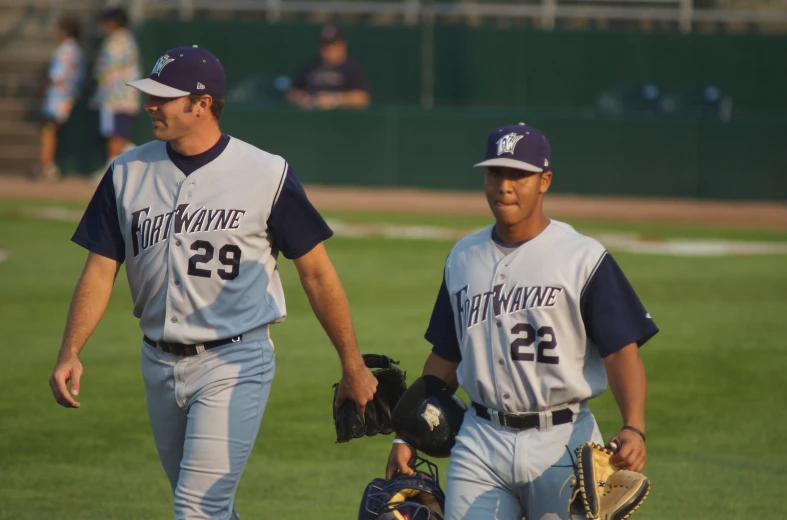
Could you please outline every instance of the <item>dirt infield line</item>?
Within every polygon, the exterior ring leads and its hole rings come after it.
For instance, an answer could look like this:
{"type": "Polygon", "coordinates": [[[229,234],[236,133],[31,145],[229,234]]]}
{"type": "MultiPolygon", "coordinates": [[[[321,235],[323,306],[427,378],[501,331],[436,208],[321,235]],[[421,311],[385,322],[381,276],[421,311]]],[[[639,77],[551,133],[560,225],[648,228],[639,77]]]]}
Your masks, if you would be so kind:
{"type": "MultiPolygon", "coordinates": [[[[545,213],[559,219],[584,219],[600,221],[701,225],[718,227],[787,230],[787,204],[766,202],[735,202],[699,200],[597,197],[551,194],[545,200],[545,213]]],[[[458,215],[489,215],[489,210],[482,192],[448,191],[437,191],[403,188],[365,188],[307,185],[306,190],[314,205],[322,211],[458,215]]],[[[0,199],[18,199],[64,201],[88,201],[95,188],[95,182],[82,178],[68,178],[56,183],[40,183],[17,177],[0,177],[0,199]]]]}

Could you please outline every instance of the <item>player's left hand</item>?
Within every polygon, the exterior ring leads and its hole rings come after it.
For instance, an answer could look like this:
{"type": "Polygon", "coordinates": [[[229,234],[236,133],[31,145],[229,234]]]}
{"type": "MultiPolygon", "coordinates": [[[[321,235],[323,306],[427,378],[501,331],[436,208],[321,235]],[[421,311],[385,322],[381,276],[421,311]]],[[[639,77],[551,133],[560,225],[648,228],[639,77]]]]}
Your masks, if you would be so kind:
{"type": "Polygon", "coordinates": [[[328,110],[333,109],[339,107],[342,103],[342,93],[325,92],[321,92],[316,94],[315,99],[315,106],[323,110],[328,110]]]}
{"type": "Polygon", "coordinates": [[[350,370],[345,370],[342,378],[339,383],[338,391],[335,406],[339,407],[347,399],[352,400],[355,404],[359,415],[364,415],[366,403],[373,400],[378,385],[378,381],[369,368],[362,364],[358,367],[350,370]]]}
{"type": "Polygon", "coordinates": [[[647,456],[645,443],[642,437],[634,431],[625,429],[619,431],[609,442],[617,441],[620,446],[619,451],[610,458],[610,463],[614,464],[622,469],[626,469],[638,472],[642,472],[647,460],[647,456]]]}
{"type": "Polygon", "coordinates": [[[49,379],[49,384],[54,397],[58,404],[67,408],[78,408],[82,405],[75,398],[79,393],[80,384],[83,368],[77,355],[60,357],[49,379]],[[66,386],[70,380],[70,393],[66,386]]]}

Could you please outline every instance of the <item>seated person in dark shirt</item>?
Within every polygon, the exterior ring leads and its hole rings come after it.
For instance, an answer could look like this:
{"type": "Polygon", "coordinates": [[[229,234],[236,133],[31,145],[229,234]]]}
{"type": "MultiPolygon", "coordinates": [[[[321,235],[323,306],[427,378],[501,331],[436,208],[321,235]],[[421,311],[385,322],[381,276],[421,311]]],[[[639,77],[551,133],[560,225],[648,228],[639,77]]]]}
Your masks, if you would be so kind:
{"type": "Polygon", "coordinates": [[[287,99],[302,108],[334,109],[339,108],[368,108],[370,101],[368,87],[364,72],[360,64],[347,58],[347,43],[340,31],[331,24],[323,28],[320,35],[320,57],[306,64],[294,80],[292,87],[287,93],[287,99]]]}

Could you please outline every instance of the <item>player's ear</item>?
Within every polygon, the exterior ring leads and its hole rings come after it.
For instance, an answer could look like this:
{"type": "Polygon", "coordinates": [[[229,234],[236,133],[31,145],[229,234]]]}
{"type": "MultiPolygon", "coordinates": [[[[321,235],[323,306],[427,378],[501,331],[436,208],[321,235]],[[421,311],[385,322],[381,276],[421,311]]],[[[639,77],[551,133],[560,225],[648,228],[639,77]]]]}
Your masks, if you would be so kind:
{"type": "Polygon", "coordinates": [[[552,175],[552,171],[548,171],[540,174],[541,178],[540,179],[540,193],[542,194],[546,193],[551,185],[552,175]]]}
{"type": "Polygon", "coordinates": [[[212,104],[212,97],[208,95],[204,95],[199,99],[198,103],[199,107],[198,114],[199,115],[209,110],[212,104]]]}

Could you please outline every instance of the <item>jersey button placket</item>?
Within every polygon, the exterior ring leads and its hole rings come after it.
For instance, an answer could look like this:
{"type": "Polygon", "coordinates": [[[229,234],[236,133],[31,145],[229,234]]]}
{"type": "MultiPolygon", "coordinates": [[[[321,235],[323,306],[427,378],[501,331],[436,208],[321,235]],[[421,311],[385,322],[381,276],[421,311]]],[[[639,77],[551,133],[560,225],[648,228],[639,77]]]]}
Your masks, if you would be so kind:
{"type": "MultiPolygon", "coordinates": [[[[495,393],[504,399],[506,399],[507,394],[500,395],[501,390],[500,385],[505,385],[509,377],[505,362],[503,358],[498,358],[496,363],[493,363],[492,370],[495,376],[493,382],[495,393]]],[[[495,323],[496,327],[490,330],[490,344],[494,352],[504,352],[505,350],[501,340],[504,336],[502,328],[503,324],[502,320],[496,318],[495,323]]],[[[490,313],[493,312],[490,308],[490,313]]]]}
{"type": "MultiPolygon", "coordinates": [[[[506,368],[506,364],[504,358],[498,358],[496,363],[492,366],[495,373],[494,387],[497,395],[505,401],[511,396],[507,393],[501,393],[500,384],[506,385],[509,378],[510,377],[506,368]]],[[[507,352],[507,345],[503,344],[505,337],[503,320],[495,318],[496,333],[494,328],[490,330],[490,343],[494,352],[507,352]]],[[[506,274],[496,271],[491,280],[491,285],[490,290],[494,295],[496,286],[505,281],[506,274]]],[[[494,307],[491,303],[489,311],[491,316],[494,316],[494,307]]],[[[498,264],[498,269],[502,269],[502,264],[498,264]]],[[[501,291],[505,290],[504,286],[501,291]]]]}
{"type": "MultiPolygon", "coordinates": [[[[172,277],[172,283],[176,286],[180,286],[181,282],[180,278],[177,278],[176,269],[172,268],[177,264],[177,260],[172,259],[175,254],[170,246],[168,253],[167,265],[168,275],[172,277]]],[[[181,179],[175,183],[178,188],[175,198],[173,211],[177,211],[178,206],[188,199],[187,193],[182,189],[185,179],[181,179]]],[[[167,289],[166,302],[166,316],[179,309],[177,303],[172,301],[173,296],[178,301],[180,291],[175,291],[171,292],[167,289]]],[[[169,235],[170,245],[178,248],[182,246],[182,242],[175,234],[174,221],[169,235]]],[[[178,324],[178,316],[172,316],[164,323],[178,324]]],[[[164,329],[167,330],[166,324],[164,329]]]]}

